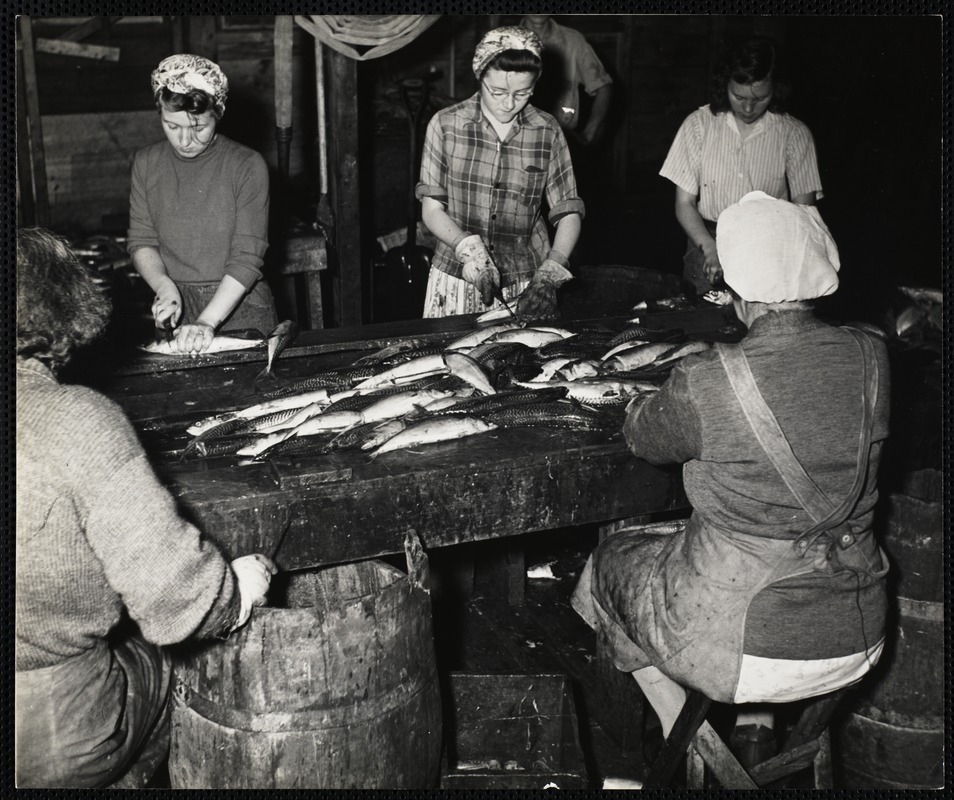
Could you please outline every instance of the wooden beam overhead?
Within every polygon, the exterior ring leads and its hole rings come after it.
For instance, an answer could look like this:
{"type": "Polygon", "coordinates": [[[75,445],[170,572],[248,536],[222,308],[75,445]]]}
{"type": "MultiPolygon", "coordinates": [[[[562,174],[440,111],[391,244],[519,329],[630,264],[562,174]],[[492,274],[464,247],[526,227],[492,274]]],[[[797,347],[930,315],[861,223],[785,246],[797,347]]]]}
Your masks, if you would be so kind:
{"type": "Polygon", "coordinates": [[[96,45],[58,39],[51,39],[37,38],[35,46],[36,52],[96,60],[118,62],[120,58],[121,51],[119,47],[96,45]]]}

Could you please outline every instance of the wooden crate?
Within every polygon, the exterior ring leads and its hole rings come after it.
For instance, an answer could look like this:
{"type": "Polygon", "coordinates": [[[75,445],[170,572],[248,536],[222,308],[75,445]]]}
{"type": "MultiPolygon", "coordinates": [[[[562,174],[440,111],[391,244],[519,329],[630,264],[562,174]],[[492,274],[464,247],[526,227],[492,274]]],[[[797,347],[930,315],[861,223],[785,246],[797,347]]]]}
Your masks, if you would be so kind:
{"type": "Polygon", "coordinates": [[[557,674],[475,674],[452,671],[449,676],[452,715],[448,723],[446,760],[442,771],[441,788],[497,789],[586,788],[587,784],[576,713],[567,676],[557,674]]]}

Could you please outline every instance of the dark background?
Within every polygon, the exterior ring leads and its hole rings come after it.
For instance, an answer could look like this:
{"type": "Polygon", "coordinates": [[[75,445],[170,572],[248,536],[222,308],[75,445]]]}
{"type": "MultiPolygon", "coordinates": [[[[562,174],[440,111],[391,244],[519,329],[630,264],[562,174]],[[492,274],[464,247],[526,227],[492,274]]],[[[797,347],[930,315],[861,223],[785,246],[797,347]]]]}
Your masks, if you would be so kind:
{"type": "MultiPolygon", "coordinates": [[[[674,187],[657,174],[678,126],[689,112],[708,101],[708,82],[717,57],[728,43],[749,35],[767,35],[777,43],[793,83],[790,112],[805,122],[815,136],[825,197],[818,204],[839,245],[842,257],[842,287],[837,297],[847,315],[877,318],[895,285],[942,286],[942,18],[938,16],[742,16],[693,14],[557,15],[557,20],[586,34],[614,79],[614,103],[608,136],[577,166],[587,213],[574,264],[627,264],[679,274],[686,240],[673,215],[674,187]]],[[[170,17],[142,17],[106,27],[84,41],[121,47],[119,63],[39,53],[37,78],[53,207],[50,227],[72,236],[124,229],[131,161],[135,149],[161,138],[148,91],[148,72],[174,48],[173,26],[170,17]]],[[[519,16],[445,15],[414,42],[389,56],[357,63],[361,210],[361,258],[365,292],[370,295],[374,263],[384,252],[377,239],[407,226],[409,128],[397,84],[408,75],[430,77],[431,100],[418,136],[418,155],[429,113],[477,91],[470,63],[476,41],[492,26],[517,23],[519,16]]],[[[181,17],[187,47],[219,61],[233,85],[221,132],[262,152],[275,171],[272,16],[181,17]]],[[[313,219],[317,192],[312,38],[296,25],[294,119],[290,180],[273,180],[274,229],[280,232],[289,218],[313,219]]],[[[83,18],[35,17],[35,35],[54,37],[83,18]]]]}

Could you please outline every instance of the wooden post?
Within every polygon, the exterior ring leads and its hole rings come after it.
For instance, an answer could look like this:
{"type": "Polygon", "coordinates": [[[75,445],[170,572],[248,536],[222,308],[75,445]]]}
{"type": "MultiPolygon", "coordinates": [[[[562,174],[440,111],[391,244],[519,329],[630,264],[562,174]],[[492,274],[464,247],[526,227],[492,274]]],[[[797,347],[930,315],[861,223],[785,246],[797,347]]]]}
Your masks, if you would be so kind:
{"type": "Polygon", "coordinates": [[[30,155],[33,205],[36,225],[48,227],[50,223],[50,211],[42,127],[39,106],[32,21],[29,16],[20,16],[22,48],[23,78],[29,136],[27,143],[30,155]]]}
{"type": "Polygon", "coordinates": [[[360,231],[359,152],[357,92],[357,61],[332,50],[329,54],[330,79],[326,88],[329,128],[328,132],[329,158],[329,187],[335,211],[335,249],[337,257],[337,273],[334,277],[337,324],[344,327],[362,325],[362,261],[360,231]]]}

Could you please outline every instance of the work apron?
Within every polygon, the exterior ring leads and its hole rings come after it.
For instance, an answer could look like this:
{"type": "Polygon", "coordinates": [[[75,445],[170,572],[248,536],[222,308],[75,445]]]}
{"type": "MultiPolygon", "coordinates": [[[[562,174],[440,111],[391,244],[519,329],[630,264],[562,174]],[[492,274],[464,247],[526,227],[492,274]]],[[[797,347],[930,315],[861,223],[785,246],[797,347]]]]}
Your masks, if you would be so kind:
{"type": "MultiPolygon", "coordinates": [[[[229,317],[220,325],[218,332],[246,330],[256,330],[267,336],[277,326],[278,322],[273,295],[267,283],[260,279],[245,296],[229,317]]],[[[194,324],[213,297],[221,281],[197,283],[177,283],[183,304],[183,311],[179,324],[194,324]]]]}
{"type": "MultiPolygon", "coordinates": [[[[690,239],[687,239],[687,249],[683,258],[683,279],[694,287],[697,294],[701,295],[711,291],[713,287],[705,276],[704,267],[705,259],[701,248],[690,239]]],[[[716,234],[716,222],[702,219],[709,233],[715,238],[716,234]]]]}
{"type": "Polygon", "coordinates": [[[171,670],[169,658],[161,649],[134,635],[114,645],[102,641],[90,650],[51,667],[15,672],[15,769],[18,788],[102,787],[119,788],[142,788],[169,752],[169,691],[171,670]]]}
{"type": "Polygon", "coordinates": [[[684,528],[674,527],[654,535],[640,529],[621,531],[601,543],[586,565],[572,600],[574,608],[601,636],[619,670],[629,671],[653,665],[670,677],[720,702],[734,702],[744,652],[771,658],[818,659],[866,651],[881,639],[884,627],[886,559],[869,531],[854,528],[849,518],[865,485],[878,380],[877,363],[869,340],[856,333],[865,363],[866,399],[853,488],[839,503],[827,498],[802,469],[755,384],[740,345],[717,345],[720,356],[753,430],[781,476],[816,524],[790,539],[772,539],[716,529],[693,516],[684,528]],[[816,638],[832,652],[817,652],[816,638]],[[858,626],[856,608],[862,609],[862,625],[858,626]]]}

